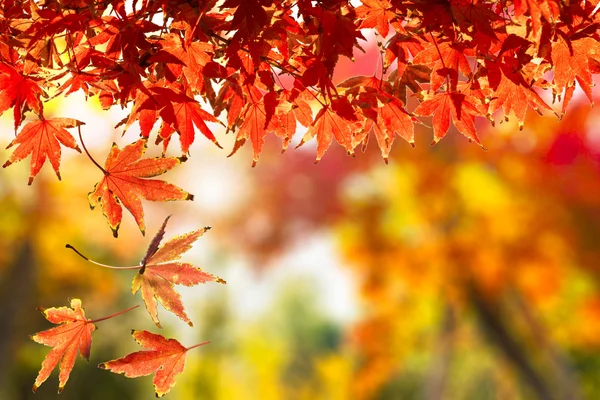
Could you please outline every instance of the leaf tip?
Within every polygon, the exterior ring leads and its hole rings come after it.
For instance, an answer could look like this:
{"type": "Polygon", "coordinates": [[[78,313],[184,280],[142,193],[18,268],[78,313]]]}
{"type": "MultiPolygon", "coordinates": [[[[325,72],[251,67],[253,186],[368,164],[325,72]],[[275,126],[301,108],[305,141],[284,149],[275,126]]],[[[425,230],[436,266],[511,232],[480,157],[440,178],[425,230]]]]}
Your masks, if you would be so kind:
{"type": "Polygon", "coordinates": [[[96,366],[100,369],[106,370],[107,368],[106,363],[101,363],[96,366]]]}
{"type": "Polygon", "coordinates": [[[216,281],[218,283],[222,284],[226,284],[227,282],[221,278],[217,278],[216,281]]]}
{"type": "Polygon", "coordinates": [[[33,393],[37,393],[36,392],[39,387],[37,384],[34,384],[32,387],[32,388],[33,393]]]}
{"type": "Polygon", "coordinates": [[[194,199],[194,195],[189,193],[188,193],[185,199],[186,200],[193,201],[194,199]]]}

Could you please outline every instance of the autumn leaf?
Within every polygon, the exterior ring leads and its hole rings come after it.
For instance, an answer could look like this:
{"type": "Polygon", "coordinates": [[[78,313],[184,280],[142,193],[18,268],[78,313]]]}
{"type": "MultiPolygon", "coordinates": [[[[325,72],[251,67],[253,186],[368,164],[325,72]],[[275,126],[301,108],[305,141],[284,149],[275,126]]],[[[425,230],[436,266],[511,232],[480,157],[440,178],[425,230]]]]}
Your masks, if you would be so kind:
{"type": "Polygon", "coordinates": [[[153,382],[156,396],[161,397],[170,391],[170,389],[176,384],[175,377],[183,372],[187,351],[200,346],[208,344],[210,342],[204,342],[187,348],[182,345],[175,339],[167,339],[163,336],[146,331],[139,331],[133,330],[132,335],[138,344],[147,350],[138,351],[121,358],[99,364],[98,367],[116,373],[123,374],[129,378],[134,378],[154,374],[153,382]]]}
{"type": "Polygon", "coordinates": [[[31,185],[34,178],[39,172],[46,159],[49,159],[52,166],[59,180],[61,179],[59,169],[60,163],[61,149],[60,144],[81,152],[73,137],[65,128],[71,128],[85,124],[82,122],[74,119],[66,118],[56,118],[48,120],[42,119],[30,122],[24,126],[17,136],[7,147],[8,148],[18,144],[10,158],[3,166],[4,169],[15,162],[21,161],[30,154],[32,155],[30,167],[30,174],[28,184],[31,185]]]}
{"type": "Polygon", "coordinates": [[[452,43],[444,43],[438,44],[434,42],[414,57],[413,63],[427,66],[432,69],[431,80],[431,90],[436,91],[442,86],[445,80],[450,84],[448,90],[455,90],[458,84],[459,72],[468,77],[472,75],[471,67],[464,53],[464,48],[459,45],[452,43]]]}
{"type": "Polygon", "coordinates": [[[14,107],[14,122],[15,132],[23,120],[23,115],[25,111],[29,109],[34,111],[41,117],[43,113],[43,106],[40,97],[44,92],[37,82],[19,72],[15,68],[0,61],[0,115],[10,107],[14,107]]]}
{"type": "Polygon", "coordinates": [[[121,149],[114,143],[103,167],[95,163],[104,173],[103,179],[95,185],[94,190],[87,195],[92,209],[99,205],[101,206],[115,237],[117,237],[122,217],[122,205],[132,214],[142,233],[145,234],[145,224],[141,199],[156,201],[193,200],[193,196],[174,185],[159,180],[147,179],[164,173],[181,163],[185,159],[172,157],[141,158],[146,150],[147,146],[145,139],[141,139],[121,149]]]}
{"type": "Polygon", "coordinates": [[[215,281],[225,285],[225,281],[196,267],[189,263],[177,262],[183,253],[187,252],[195,241],[207,231],[210,227],[200,229],[172,238],[160,246],[161,241],[164,235],[169,216],[165,220],[150,244],[148,250],[138,266],[124,267],[115,267],[95,262],[82,254],[70,245],[66,246],[88,261],[100,266],[115,269],[136,269],[140,271],[133,277],[132,292],[134,294],[141,290],[143,300],[150,315],[157,326],[161,327],[158,317],[157,302],[161,303],[165,309],[172,312],[189,325],[194,326],[185,312],[179,293],[174,289],[174,285],[194,286],[198,284],[215,281]]]}
{"type": "Polygon", "coordinates": [[[210,43],[198,42],[186,44],[181,36],[174,34],[166,34],[163,38],[162,47],[151,59],[151,61],[165,61],[174,78],[180,77],[183,74],[192,88],[200,92],[204,91],[204,81],[203,72],[204,66],[211,62],[213,57],[213,47],[210,43]]]}
{"type": "Polygon", "coordinates": [[[180,258],[182,254],[189,250],[192,244],[210,228],[206,227],[170,239],[160,247],[157,247],[163,235],[169,217],[167,217],[153,241],[141,263],[141,268],[138,274],[133,278],[132,289],[133,294],[141,290],[142,296],[147,309],[156,325],[161,328],[157,308],[157,299],[167,310],[172,312],[189,325],[193,325],[185,311],[179,293],[173,288],[175,284],[187,286],[192,286],[202,283],[214,281],[225,284],[223,280],[199,269],[189,263],[173,262],[180,258]]]}
{"type": "Polygon", "coordinates": [[[506,119],[512,110],[519,125],[519,129],[523,128],[525,117],[528,109],[532,107],[536,112],[541,113],[541,109],[552,110],[535,91],[532,85],[528,84],[517,67],[518,65],[515,59],[507,58],[503,58],[503,62],[486,62],[485,64],[488,70],[488,77],[489,87],[494,91],[493,98],[490,104],[489,113],[493,114],[502,106],[506,119]]]}
{"type": "Polygon", "coordinates": [[[95,323],[111,318],[138,307],[135,306],[110,316],[94,320],[87,319],[81,304],[81,300],[75,298],[70,301],[70,310],[68,307],[38,308],[43,314],[47,320],[59,326],[32,335],[31,339],[36,342],[53,348],[46,356],[33,386],[34,392],[46,381],[55,367],[59,364],[59,394],[63,391],[76,360],[77,353],[89,361],[92,339],[91,334],[96,328],[95,323]]]}
{"type": "Polygon", "coordinates": [[[474,124],[474,116],[478,114],[476,106],[472,103],[468,97],[463,94],[454,92],[446,92],[436,94],[422,102],[414,112],[416,115],[425,116],[433,115],[433,122],[434,138],[432,145],[436,143],[445,136],[450,126],[450,122],[452,119],[456,128],[471,141],[473,141],[481,146],[474,124]]]}
{"type": "MultiPolygon", "coordinates": [[[[557,39],[552,45],[551,57],[555,68],[554,78],[555,92],[561,93],[565,89],[569,90],[575,86],[575,79],[593,105],[593,96],[592,92],[593,80],[588,61],[595,59],[600,60],[600,44],[592,39],[588,38],[584,38],[577,40],[570,40],[566,35],[559,31],[557,35],[557,39]]],[[[563,115],[571,97],[566,95],[563,104],[563,115]]]]}
{"type": "Polygon", "coordinates": [[[363,4],[356,9],[357,16],[363,20],[360,26],[361,29],[370,28],[375,28],[380,35],[384,38],[388,35],[390,21],[396,17],[392,7],[388,0],[362,0],[363,4]]]}
{"type": "Polygon", "coordinates": [[[333,138],[346,149],[349,154],[353,154],[353,135],[359,129],[358,120],[352,106],[345,100],[338,100],[323,106],[316,116],[313,122],[297,147],[299,147],[316,136],[317,142],[317,154],[316,163],[320,160],[331,144],[333,138]]]}
{"type": "Polygon", "coordinates": [[[363,113],[370,120],[365,123],[364,132],[365,138],[358,138],[362,141],[368,140],[367,136],[372,129],[375,135],[383,157],[386,162],[396,133],[406,140],[414,148],[414,125],[411,117],[406,111],[401,101],[389,93],[393,92],[391,84],[375,77],[357,76],[340,83],[339,87],[348,89],[347,93],[354,95],[353,102],[362,107],[363,113]]]}
{"type": "Polygon", "coordinates": [[[165,149],[174,131],[179,133],[181,146],[183,154],[188,154],[190,145],[194,142],[196,126],[204,136],[220,147],[214,135],[208,127],[205,121],[212,122],[218,122],[214,116],[201,108],[198,102],[183,93],[168,88],[154,87],[152,90],[159,100],[161,107],[159,114],[164,122],[159,134],[160,139],[165,141],[165,149]]]}

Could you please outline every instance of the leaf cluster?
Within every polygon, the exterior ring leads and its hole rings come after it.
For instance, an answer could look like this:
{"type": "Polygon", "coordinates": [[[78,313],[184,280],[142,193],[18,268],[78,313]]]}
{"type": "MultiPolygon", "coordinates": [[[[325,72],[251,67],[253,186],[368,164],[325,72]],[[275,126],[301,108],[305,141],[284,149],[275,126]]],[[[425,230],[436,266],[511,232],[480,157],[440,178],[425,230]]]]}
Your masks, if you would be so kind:
{"type": "MultiPolygon", "coordinates": [[[[414,125],[432,114],[434,143],[445,137],[452,123],[461,134],[479,144],[476,119],[514,116],[522,128],[528,110],[551,111],[546,90],[567,109],[577,84],[592,102],[592,75],[600,72],[599,1],[527,0],[411,0],[364,0],[360,6],[348,1],[203,0],[191,3],[180,0],[158,1],[50,0],[24,2],[4,1],[0,8],[0,113],[13,108],[15,130],[20,127],[29,111],[40,118],[24,126],[10,146],[19,145],[4,167],[32,154],[30,183],[47,157],[58,174],[61,146],[80,149],[65,129],[83,123],[65,119],[44,120],[43,100],[82,90],[88,96],[97,96],[104,108],[130,107],[130,114],[119,124],[125,131],[138,121],[142,138],[147,139],[158,122],[155,140],[166,151],[174,135],[179,137],[181,154],[186,158],[198,132],[218,145],[210,123],[221,123],[237,136],[232,155],[249,140],[253,149],[253,163],[257,162],[267,135],[274,134],[282,138],[285,151],[300,124],[308,128],[299,145],[316,138],[318,162],[334,140],[351,155],[374,135],[386,161],[396,135],[414,144],[414,125]],[[374,31],[381,54],[373,77],[354,77],[340,83],[334,79],[340,57],[353,58],[374,31]]],[[[99,200],[114,231],[120,219],[114,205],[120,196],[114,182],[97,185],[91,204],[99,200]]],[[[143,229],[143,221],[132,199],[121,199],[143,229]]]]}
{"type": "MultiPolygon", "coordinates": [[[[189,250],[194,242],[207,231],[208,227],[172,238],[160,246],[170,215],[165,221],[152,241],[145,255],[139,265],[128,267],[115,267],[91,261],[70,245],[66,246],[91,263],[107,268],[138,271],[133,279],[132,291],[134,295],[141,290],[143,300],[152,319],[159,328],[161,327],[158,317],[157,301],[192,327],[192,322],[186,314],[179,293],[174,289],[174,285],[192,286],[213,281],[225,284],[225,281],[200,269],[189,263],[183,263],[178,261],[182,254],[189,250]]],[[[58,326],[31,336],[32,340],[52,348],[43,362],[33,387],[34,392],[46,381],[55,367],[59,364],[59,394],[64,389],[75,362],[78,353],[89,361],[92,341],[92,334],[96,329],[95,323],[111,318],[138,307],[138,305],[104,318],[92,320],[86,318],[80,299],[71,299],[71,308],[63,307],[45,309],[39,308],[47,320],[58,326]]],[[[157,397],[167,394],[175,384],[175,376],[183,372],[187,350],[209,343],[205,342],[186,348],[174,339],[166,339],[160,335],[145,331],[134,331],[131,332],[135,340],[147,350],[130,354],[120,359],[110,361],[100,364],[99,368],[110,370],[117,373],[123,373],[128,377],[138,377],[155,373],[154,384],[157,397]]]]}

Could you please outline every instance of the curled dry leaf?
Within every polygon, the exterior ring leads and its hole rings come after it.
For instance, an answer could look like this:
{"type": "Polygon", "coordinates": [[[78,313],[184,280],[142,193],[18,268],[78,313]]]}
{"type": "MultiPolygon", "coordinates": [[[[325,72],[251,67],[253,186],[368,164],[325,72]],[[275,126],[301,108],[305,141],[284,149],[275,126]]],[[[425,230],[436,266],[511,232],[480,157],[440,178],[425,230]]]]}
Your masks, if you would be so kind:
{"type": "Polygon", "coordinates": [[[221,283],[226,283],[225,281],[196,267],[189,263],[176,262],[182,254],[189,250],[194,242],[211,227],[207,227],[174,237],[159,247],[160,242],[164,234],[166,225],[170,217],[167,217],[150,245],[146,254],[142,260],[139,272],[133,279],[132,290],[134,294],[141,290],[143,300],[149,313],[157,326],[161,327],[158,317],[157,300],[162,304],[164,308],[172,312],[189,325],[193,325],[185,311],[179,293],[174,289],[174,285],[193,286],[202,283],[214,281],[221,283]]]}
{"type": "Polygon", "coordinates": [[[224,280],[200,269],[189,263],[177,262],[183,253],[189,250],[194,242],[207,231],[210,227],[199,229],[170,239],[160,247],[160,243],[164,235],[169,216],[165,220],[150,244],[146,254],[138,266],[118,267],[110,266],[93,261],[86,257],[70,245],[66,245],[85,259],[99,266],[115,269],[136,269],[140,271],[133,277],[132,292],[134,294],[141,290],[143,300],[152,319],[158,327],[162,327],[158,318],[158,301],[162,304],[165,309],[172,312],[189,325],[194,326],[184,310],[180,294],[174,289],[174,285],[194,286],[198,284],[215,281],[219,283],[226,284],[224,280]]]}

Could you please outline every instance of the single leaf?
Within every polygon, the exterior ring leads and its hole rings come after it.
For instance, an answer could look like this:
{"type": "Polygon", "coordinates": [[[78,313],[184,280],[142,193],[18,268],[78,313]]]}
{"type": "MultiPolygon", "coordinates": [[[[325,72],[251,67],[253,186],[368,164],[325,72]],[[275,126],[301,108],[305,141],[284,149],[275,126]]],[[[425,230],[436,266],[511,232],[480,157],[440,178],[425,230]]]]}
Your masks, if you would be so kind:
{"type": "MultiPolygon", "coordinates": [[[[555,93],[561,93],[564,89],[568,90],[575,85],[575,79],[579,83],[582,89],[593,105],[593,96],[592,92],[593,80],[589,65],[588,60],[600,57],[600,44],[596,41],[587,37],[577,40],[572,40],[565,35],[559,32],[557,39],[552,45],[551,58],[554,65],[554,77],[555,93]]],[[[563,115],[571,97],[566,96],[563,102],[563,115]]]]}
{"type": "Polygon", "coordinates": [[[46,381],[55,367],[59,364],[59,394],[64,389],[75,362],[77,353],[89,361],[92,339],[91,334],[96,328],[94,323],[109,319],[138,307],[136,306],[103,318],[92,320],[86,318],[82,307],[81,300],[75,298],[70,301],[70,308],[66,307],[50,308],[38,308],[49,322],[60,325],[35,334],[30,337],[36,342],[53,348],[46,356],[33,386],[34,392],[46,381]]]}
{"type": "Polygon", "coordinates": [[[540,109],[552,110],[536,92],[532,86],[526,82],[522,74],[516,59],[508,58],[503,58],[503,62],[485,61],[488,72],[488,78],[489,86],[494,92],[492,101],[490,103],[489,110],[490,114],[494,114],[501,106],[504,111],[505,118],[508,118],[509,113],[513,111],[517,119],[519,126],[519,130],[523,128],[525,117],[528,109],[532,108],[537,112],[541,114],[540,109]]]}
{"type": "Polygon", "coordinates": [[[53,348],[46,356],[33,386],[34,393],[44,381],[46,381],[53,369],[60,363],[59,384],[59,394],[64,389],[75,362],[78,351],[89,362],[92,341],[91,334],[97,327],[85,316],[80,299],[71,299],[71,309],[64,307],[44,309],[40,308],[47,320],[59,326],[32,335],[31,339],[36,342],[53,348]]]}
{"type": "Polygon", "coordinates": [[[141,290],[143,300],[149,313],[157,326],[161,327],[158,317],[157,302],[161,303],[165,309],[172,312],[189,325],[193,325],[185,311],[179,293],[174,289],[174,285],[193,286],[202,283],[214,281],[225,284],[225,281],[198,268],[189,263],[175,262],[181,255],[189,250],[192,244],[211,227],[207,227],[178,236],[172,238],[159,247],[160,241],[162,240],[169,217],[167,217],[151,243],[141,263],[139,272],[134,278],[132,284],[132,293],[134,294],[141,290]]]}
{"type": "Polygon", "coordinates": [[[432,69],[431,80],[431,91],[437,91],[444,83],[444,81],[449,81],[450,87],[446,90],[456,90],[457,85],[460,72],[469,78],[472,74],[471,68],[464,53],[465,49],[460,45],[452,43],[444,43],[438,44],[434,42],[414,57],[413,63],[427,66],[432,69]]]}
{"type": "Polygon", "coordinates": [[[297,147],[299,147],[316,136],[317,140],[317,154],[316,163],[320,160],[329,147],[334,137],[338,143],[344,147],[349,154],[353,154],[353,135],[359,128],[357,124],[357,118],[352,106],[345,100],[337,100],[329,104],[323,106],[316,116],[313,122],[297,147]]]}
{"type": "Polygon", "coordinates": [[[181,163],[184,159],[172,157],[161,157],[141,159],[147,147],[146,139],[141,139],[121,149],[114,143],[103,167],[104,178],[94,186],[94,190],[88,194],[88,198],[91,209],[100,204],[115,237],[117,237],[122,217],[122,205],[132,214],[142,233],[145,234],[145,224],[141,199],[155,201],[193,200],[193,196],[176,186],[160,180],[147,179],[164,173],[181,163]]]}
{"type": "Polygon", "coordinates": [[[387,0],[362,0],[363,4],[356,9],[357,17],[363,20],[360,26],[361,29],[370,28],[375,28],[380,35],[384,38],[388,35],[389,29],[390,21],[397,17],[389,1],[387,0]]]}
{"type": "Polygon", "coordinates": [[[173,132],[178,132],[180,136],[181,147],[183,154],[188,154],[190,145],[193,143],[195,136],[195,126],[202,132],[204,136],[220,147],[215,137],[204,121],[218,122],[216,118],[211,114],[203,110],[197,101],[182,93],[167,88],[155,87],[151,89],[156,95],[160,102],[161,106],[159,113],[164,122],[163,127],[159,133],[160,138],[166,142],[165,148],[173,132]]]}
{"type": "Polygon", "coordinates": [[[39,172],[46,159],[49,159],[52,166],[59,180],[61,179],[59,169],[60,163],[61,149],[60,144],[81,152],[73,137],[65,128],[72,128],[84,124],[83,122],[73,119],[67,118],[56,118],[48,120],[44,119],[30,122],[24,126],[17,136],[6,148],[9,148],[18,143],[18,145],[7,162],[3,165],[3,169],[15,162],[21,161],[30,154],[32,155],[30,167],[29,185],[31,185],[34,178],[39,172]]]}
{"type": "Polygon", "coordinates": [[[178,78],[183,74],[191,87],[199,92],[204,92],[204,81],[203,70],[206,65],[211,62],[213,57],[213,45],[203,42],[194,42],[186,45],[181,36],[171,33],[163,36],[163,41],[161,41],[162,48],[152,57],[150,61],[158,61],[166,63],[174,78],[178,78]]]}
{"type": "Polygon", "coordinates": [[[154,374],[153,382],[156,396],[161,397],[170,391],[170,390],[176,383],[175,379],[184,369],[187,350],[207,344],[210,342],[201,343],[187,348],[182,345],[175,339],[167,339],[163,336],[146,331],[137,331],[133,330],[132,335],[138,344],[147,350],[144,350],[132,353],[124,357],[99,364],[99,368],[108,370],[114,373],[124,374],[127,378],[132,378],[154,374]]]}
{"type": "Polygon", "coordinates": [[[436,143],[445,136],[450,126],[451,119],[458,130],[471,141],[475,142],[481,146],[474,124],[474,116],[479,114],[478,110],[468,97],[461,93],[452,92],[444,93],[433,94],[433,97],[422,102],[414,112],[416,115],[423,116],[433,115],[433,119],[434,139],[432,145],[436,143]]]}
{"type": "Polygon", "coordinates": [[[13,67],[0,61],[0,115],[10,107],[14,107],[14,122],[15,132],[23,120],[23,115],[25,111],[29,109],[34,111],[41,117],[43,113],[43,106],[40,97],[43,93],[42,88],[33,80],[22,74],[13,67]]]}
{"type": "MultiPolygon", "coordinates": [[[[367,135],[373,130],[385,161],[387,161],[396,133],[406,140],[414,148],[414,125],[411,117],[406,111],[401,101],[392,95],[392,85],[373,76],[357,76],[340,83],[338,87],[348,88],[348,92],[355,97],[354,102],[362,107],[364,115],[372,122],[366,122],[363,133],[367,135]]],[[[367,138],[359,138],[358,142],[362,142],[367,138]]]]}

